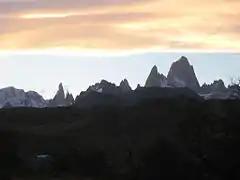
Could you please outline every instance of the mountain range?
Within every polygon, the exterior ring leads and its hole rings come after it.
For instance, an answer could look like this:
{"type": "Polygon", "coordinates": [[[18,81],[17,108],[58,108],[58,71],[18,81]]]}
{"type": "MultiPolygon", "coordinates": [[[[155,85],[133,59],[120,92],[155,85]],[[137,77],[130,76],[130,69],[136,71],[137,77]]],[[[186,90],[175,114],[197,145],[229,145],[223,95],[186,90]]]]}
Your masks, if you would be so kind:
{"type": "Polygon", "coordinates": [[[0,89],[0,108],[25,107],[33,107],[37,108],[70,106],[73,105],[79,107],[86,107],[98,105],[105,105],[113,103],[129,105],[146,99],[159,98],[166,98],[181,96],[186,96],[191,98],[214,99],[240,99],[240,88],[237,84],[226,87],[222,79],[216,80],[210,84],[204,83],[201,87],[194,70],[194,67],[191,65],[186,57],[182,56],[172,64],[167,76],[159,72],[156,65],[153,66],[147,79],[144,87],[139,86],[134,90],[132,90],[127,79],[120,82],[119,86],[105,80],[103,80],[89,87],[86,91],[82,92],[74,99],[73,95],[68,92],[65,92],[62,83],[60,83],[56,94],[52,99],[46,100],[38,93],[33,91],[24,92],[24,90],[11,87],[0,89]]]}

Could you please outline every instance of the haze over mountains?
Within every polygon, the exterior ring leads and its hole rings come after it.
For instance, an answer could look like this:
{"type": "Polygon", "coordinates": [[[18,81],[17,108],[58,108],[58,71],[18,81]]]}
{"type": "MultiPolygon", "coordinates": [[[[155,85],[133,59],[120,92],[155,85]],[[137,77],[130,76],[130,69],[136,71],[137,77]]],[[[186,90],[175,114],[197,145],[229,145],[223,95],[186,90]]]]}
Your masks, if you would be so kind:
{"type": "Polygon", "coordinates": [[[140,85],[133,91],[127,79],[122,80],[118,86],[105,80],[104,80],[89,87],[85,92],[81,92],[79,96],[75,99],[69,92],[65,92],[62,83],[60,83],[56,94],[52,99],[46,100],[38,93],[33,91],[26,92],[23,90],[12,87],[4,88],[0,90],[0,108],[23,107],[32,107],[41,108],[48,107],[69,106],[76,104],[81,107],[113,103],[131,104],[138,101],[148,98],[153,98],[174,97],[182,95],[194,98],[198,96],[207,99],[220,99],[239,98],[238,91],[240,86],[236,85],[233,85],[226,87],[222,79],[216,80],[211,84],[203,84],[201,87],[194,69],[186,57],[182,56],[176,61],[172,65],[167,75],[160,73],[156,65],[153,66],[148,77],[146,79],[145,87],[140,87],[140,85]]]}

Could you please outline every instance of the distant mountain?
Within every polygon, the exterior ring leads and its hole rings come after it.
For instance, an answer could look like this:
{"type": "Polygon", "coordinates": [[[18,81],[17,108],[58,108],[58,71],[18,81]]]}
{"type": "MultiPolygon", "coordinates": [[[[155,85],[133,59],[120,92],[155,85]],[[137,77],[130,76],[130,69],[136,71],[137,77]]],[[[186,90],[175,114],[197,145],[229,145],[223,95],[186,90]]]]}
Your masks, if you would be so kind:
{"type": "Polygon", "coordinates": [[[124,79],[120,84],[118,87],[115,83],[111,83],[105,80],[101,80],[100,82],[95,84],[91,86],[85,91],[80,93],[80,95],[76,97],[75,103],[74,106],[77,107],[89,107],[117,103],[119,100],[118,96],[119,96],[124,93],[129,92],[132,90],[127,80],[128,79],[124,79]]]}
{"type": "Polygon", "coordinates": [[[240,86],[237,84],[231,84],[233,85],[229,85],[228,88],[229,94],[228,99],[240,99],[240,86]]]}
{"type": "Polygon", "coordinates": [[[68,106],[72,105],[74,102],[75,101],[73,95],[71,93],[67,92],[65,100],[65,104],[68,106]]]}
{"type": "Polygon", "coordinates": [[[42,108],[47,106],[48,101],[44,100],[44,98],[36,92],[32,91],[26,92],[25,91],[21,89],[17,89],[13,87],[9,87],[1,89],[0,90],[0,107],[3,108],[23,107],[29,107],[42,108]]]}
{"type": "Polygon", "coordinates": [[[146,81],[145,86],[146,87],[167,87],[167,79],[164,75],[159,73],[157,68],[156,65],[152,68],[152,69],[146,81]]]}
{"type": "Polygon", "coordinates": [[[194,91],[187,88],[171,88],[149,87],[142,87],[138,86],[138,88],[133,91],[130,87],[128,82],[126,79],[121,82],[119,86],[118,86],[103,79],[101,82],[91,86],[84,92],[81,92],[79,96],[75,99],[74,107],[89,107],[107,105],[115,104],[127,106],[132,105],[145,100],[159,98],[170,98],[183,96],[191,98],[201,98],[194,91]]]}
{"type": "Polygon", "coordinates": [[[167,80],[168,84],[174,87],[187,87],[196,91],[198,91],[200,87],[199,82],[194,71],[194,69],[192,65],[191,65],[186,57],[182,56],[179,60],[173,63],[167,76],[167,80]]]}
{"type": "Polygon", "coordinates": [[[203,93],[219,92],[223,92],[223,93],[227,91],[227,88],[224,83],[223,80],[219,79],[221,80],[215,80],[212,84],[208,84],[204,83],[201,87],[200,92],[203,93]]]}
{"type": "Polygon", "coordinates": [[[191,89],[197,91],[199,90],[200,86],[192,65],[191,65],[186,57],[182,56],[181,58],[172,64],[168,74],[167,77],[164,75],[159,73],[156,65],[152,68],[150,73],[146,81],[145,86],[146,87],[164,87],[181,88],[186,87],[191,89]]]}
{"type": "MultiPolygon", "coordinates": [[[[167,77],[166,77],[158,72],[157,65],[152,68],[150,73],[146,81],[145,86],[145,87],[149,88],[150,87],[158,87],[162,88],[166,87],[171,88],[189,88],[193,90],[197,93],[202,97],[206,99],[234,99],[239,98],[240,100],[240,88],[236,88],[236,86],[226,87],[223,81],[224,80],[215,80],[212,84],[208,84],[204,83],[201,87],[194,71],[194,69],[192,65],[191,65],[186,57],[182,56],[181,58],[172,64],[168,74],[167,77]]],[[[139,86],[137,89],[141,88],[139,86]]],[[[239,87],[238,84],[237,87],[239,87]]]]}
{"type": "Polygon", "coordinates": [[[157,99],[184,97],[188,98],[197,99],[201,99],[196,92],[188,88],[167,88],[151,87],[145,88],[147,87],[140,87],[133,91],[130,91],[118,94],[106,93],[100,93],[96,91],[90,91],[87,93],[82,93],[77,97],[75,102],[74,107],[81,107],[87,108],[96,106],[109,105],[113,105],[113,104],[121,106],[127,106],[134,105],[134,104],[148,100],[157,99]]]}
{"type": "Polygon", "coordinates": [[[87,92],[94,91],[99,93],[108,94],[112,94],[114,95],[119,94],[123,91],[122,90],[119,86],[117,86],[113,83],[111,83],[105,80],[101,80],[100,83],[97,83],[89,87],[84,93],[89,93],[87,92]]]}
{"type": "Polygon", "coordinates": [[[58,90],[56,94],[53,99],[50,100],[47,106],[50,107],[60,107],[69,106],[73,104],[74,102],[74,100],[73,95],[68,92],[67,92],[66,96],[64,90],[62,83],[60,83],[58,89],[58,90]]]}
{"type": "Polygon", "coordinates": [[[58,90],[56,94],[53,99],[49,100],[45,100],[41,95],[34,91],[30,91],[26,92],[24,90],[11,87],[0,89],[0,108],[6,108],[25,107],[33,107],[37,108],[52,107],[65,106],[69,106],[73,104],[74,103],[74,99],[73,95],[67,92],[66,96],[65,94],[62,83],[60,83],[59,86],[58,90]]]}
{"type": "Polygon", "coordinates": [[[237,84],[229,85],[227,88],[225,85],[223,81],[223,80],[219,79],[221,80],[215,80],[212,84],[208,84],[204,83],[199,91],[199,95],[205,98],[206,100],[211,99],[219,99],[223,100],[232,99],[240,99],[240,86],[237,84]]]}
{"type": "Polygon", "coordinates": [[[199,90],[199,94],[205,98],[206,99],[228,99],[229,95],[229,91],[227,87],[225,85],[223,81],[223,80],[219,79],[221,80],[215,80],[213,83],[209,84],[204,83],[199,90]]]}
{"type": "Polygon", "coordinates": [[[65,94],[62,83],[60,83],[58,89],[57,93],[56,94],[52,100],[51,99],[50,104],[57,106],[64,106],[65,104],[65,94]]]}
{"type": "Polygon", "coordinates": [[[122,91],[125,92],[131,91],[132,89],[129,84],[128,80],[127,79],[123,79],[125,80],[122,80],[119,86],[122,91]]]}
{"type": "Polygon", "coordinates": [[[127,80],[128,79],[123,79],[118,87],[116,84],[109,82],[105,80],[101,80],[100,82],[93,85],[89,87],[86,91],[81,93],[80,96],[82,95],[93,91],[99,93],[105,94],[118,95],[122,93],[127,92],[132,90],[127,80]]]}
{"type": "Polygon", "coordinates": [[[152,68],[149,75],[146,80],[144,88],[139,83],[135,90],[132,89],[127,79],[122,80],[118,87],[116,84],[103,80],[91,86],[85,91],[81,92],[79,96],[78,95],[75,101],[73,95],[68,92],[65,92],[62,83],[59,84],[57,92],[53,98],[49,100],[46,100],[36,92],[32,91],[26,92],[23,90],[10,87],[0,89],[0,108],[25,107],[38,107],[36,108],[49,107],[69,106],[73,105],[77,107],[83,107],[116,103],[124,105],[133,104],[140,101],[151,98],[163,98],[167,97],[170,98],[180,96],[185,96],[193,98],[199,98],[199,96],[205,99],[240,99],[240,87],[237,83],[226,87],[222,79],[216,80],[210,84],[204,83],[201,87],[193,67],[185,56],[181,56],[177,61],[173,62],[167,76],[159,72],[156,64],[152,68]]]}
{"type": "Polygon", "coordinates": [[[142,87],[138,84],[137,88],[134,90],[132,90],[127,80],[125,79],[121,82],[119,86],[104,80],[89,87],[86,91],[81,93],[76,99],[75,107],[87,107],[105,105],[115,104],[124,105],[131,105],[144,100],[158,98],[171,98],[176,97],[183,96],[191,98],[218,99],[240,99],[240,88],[233,86],[231,88],[227,88],[224,83],[222,79],[214,81],[212,84],[203,84],[201,87],[194,70],[193,66],[191,65],[186,57],[182,56],[182,57],[172,64],[167,77],[163,74],[159,73],[158,69],[156,65],[152,68],[150,73],[147,79],[144,87],[142,87]]]}

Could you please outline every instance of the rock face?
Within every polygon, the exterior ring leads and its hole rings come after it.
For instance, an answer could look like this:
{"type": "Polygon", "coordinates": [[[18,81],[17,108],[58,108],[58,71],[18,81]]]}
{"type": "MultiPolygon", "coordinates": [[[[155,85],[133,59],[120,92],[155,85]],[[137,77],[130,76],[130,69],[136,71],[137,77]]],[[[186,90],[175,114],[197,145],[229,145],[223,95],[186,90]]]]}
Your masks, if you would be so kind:
{"type": "Polygon", "coordinates": [[[66,105],[69,106],[73,104],[75,100],[74,99],[73,95],[68,92],[67,91],[66,98],[66,105]]]}
{"type": "Polygon", "coordinates": [[[96,106],[103,106],[107,105],[118,104],[118,95],[108,94],[104,93],[100,93],[96,91],[89,91],[82,93],[78,96],[76,98],[75,102],[73,106],[76,107],[84,108],[88,108],[96,106]]]}
{"type": "Polygon", "coordinates": [[[240,86],[237,84],[232,84],[234,85],[229,85],[228,90],[229,90],[228,99],[238,99],[239,101],[240,97],[240,86]]]}
{"type": "Polygon", "coordinates": [[[138,84],[135,90],[140,89],[141,89],[141,85],[139,84],[138,84]]]}
{"type": "Polygon", "coordinates": [[[79,96],[77,96],[75,102],[74,106],[79,107],[90,107],[102,105],[107,105],[119,103],[120,97],[122,95],[132,92],[132,90],[126,78],[119,84],[121,85],[117,86],[113,83],[111,83],[105,80],[101,80],[100,83],[97,83],[89,87],[85,92],[81,92],[79,96]]]}
{"type": "Polygon", "coordinates": [[[116,95],[122,93],[122,87],[121,89],[118,85],[117,87],[114,83],[111,83],[105,80],[101,80],[101,82],[99,83],[97,83],[89,87],[86,92],[82,92],[85,93],[87,93],[91,91],[94,91],[99,93],[108,94],[116,95]]]}
{"type": "Polygon", "coordinates": [[[110,94],[98,93],[95,91],[91,91],[88,93],[83,94],[77,97],[74,105],[72,106],[76,107],[85,108],[89,108],[99,106],[110,106],[114,105],[121,106],[129,106],[148,100],[158,99],[171,98],[184,97],[194,99],[200,99],[200,98],[197,93],[192,90],[188,88],[167,88],[151,87],[145,88],[147,87],[142,87],[133,91],[129,91],[129,92],[116,95],[110,94]]]}
{"type": "Polygon", "coordinates": [[[199,94],[205,98],[206,99],[228,99],[230,92],[229,90],[225,85],[223,81],[223,80],[219,79],[221,80],[217,80],[212,83],[213,84],[208,84],[204,83],[201,87],[199,91],[199,94]]]}
{"type": "Polygon", "coordinates": [[[166,87],[167,85],[167,79],[164,75],[159,73],[157,68],[156,65],[152,68],[152,69],[146,81],[145,86],[146,87],[166,87]]]}
{"type": "Polygon", "coordinates": [[[67,93],[67,95],[65,95],[64,89],[62,83],[60,83],[58,89],[57,93],[56,94],[53,99],[49,101],[48,106],[49,107],[56,107],[69,106],[73,104],[74,103],[74,99],[72,95],[73,94],[67,93]]]}
{"type": "Polygon", "coordinates": [[[224,80],[219,79],[221,80],[217,80],[212,83],[213,84],[206,84],[206,83],[201,86],[201,88],[200,92],[203,93],[208,93],[217,92],[221,92],[223,93],[227,91],[227,89],[223,81],[224,80]]]}
{"type": "Polygon", "coordinates": [[[21,89],[17,89],[13,87],[9,87],[1,89],[0,90],[0,107],[3,108],[23,107],[30,107],[41,108],[46,107],[47,103],[47,101],[40,95],[36,92],[32,91],[26,92],[25,91],[21,89]]]}
{"type": "Polygon", "coordinates": [[[195,74],[193,66],[191,65],[186,57],[182,56],[179,60],[173,63],[171,67],[167,77],[167,81],[170,86],[177,87],[187,87],[193,90],[198,91],[200,87],[198,80],[195,74]]]}
{"type": "Polygon", "coordinates": [[[214,81],[212,85],[212,91],[221,92],[225,92],[227,89],[223,81],[224,80],[219,79],[221,80],[214,81]]]}
{"type": "Polygon", "coordinates": [[[58,89],[58,90],[55,96],[54,97],[52,102],[57,106],[59,105],[60,106],[64,106],[65,104],[65,94],[64,89],[62,83],[60,83],[58,89]]]}
{"type": "Polygon", "coordinates": [[[119,86],[122,91],[125,92],[131,91],[132,89],[129,84],[127,80],[128,79],[124,79],[123,82],[122,80],[119,86]]]}
{"type": "Polygon", "coordinates": [[[94,96],[97,96],[96,93],[98,94],[111,95],[119,95],[128,92],[132,91],[132,90],[127,80],[128,79],[123,79],[125,80],[121,81],[120,85],[118,86],[113,83],[109,82],[105,80],[101,80],[100,82],[93,85],[89,87],[86,91],[82,92],[81,93],[77,98],[78,99],[87,95],[88,94],[94,94],[94,96]],[[95,93],[92,93],[93,92],[95,93]]]}

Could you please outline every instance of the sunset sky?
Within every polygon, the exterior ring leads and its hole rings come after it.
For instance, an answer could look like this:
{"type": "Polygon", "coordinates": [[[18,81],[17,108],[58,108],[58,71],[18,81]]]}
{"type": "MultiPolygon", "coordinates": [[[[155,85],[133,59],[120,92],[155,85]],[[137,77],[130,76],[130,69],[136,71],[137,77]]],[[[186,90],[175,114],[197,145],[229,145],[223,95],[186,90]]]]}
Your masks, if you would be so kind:
{"type": "Polygon", "coordinates": [[[128,77],[134,86],[139,83],[144,84],[145,79],[154,63],[162,66],[161,70],[166,73],[171,63],[179,56],[189,54],[191,62],[197,71],[201,82],[209,82],[216,78],[222,78],[228,81],[230,76],[239,76],[240,68],[239,58],[240,44],[240,22],[240,1],[235,0],[118,0],[0,0],[0,60],[2,69],[0,73],[12,73],[12,75],[1,80],[0,87],[11,85],[21,88],[36,90],[49,97],[53,94],[59,81],[64,81],[70,90],[76,94],[101,77],[111,80],[117,83],[123,78],[128,77]],[[214,72],[210,73],[203,71],[212,68],[214,72]],[[111,67],[118,68],[111,71],[111,67]],[[27,77],[28,71],[31,77],[27,77]]]}
{"type": "Polygon", "coordinates": [[[105,50],[109,51],[118,50],[133,50],[160,49],[167,50],[181,49],[206,50],[240,50],[240,38],[239,34],[240,26],[239,22],[240,14],[240,1],[236,0],[141,0],[0,0],[0,50],[14,50],[45,49],[60,48],[69,50],[90,49],[105,50]]]}

